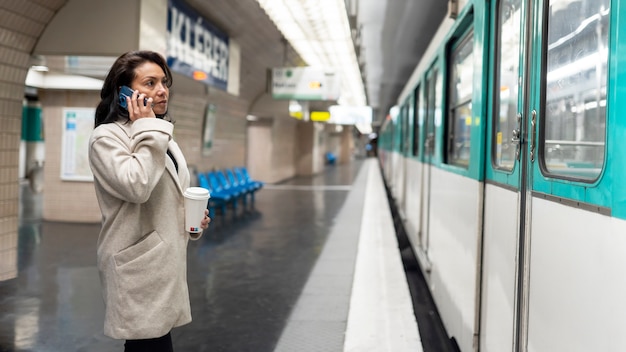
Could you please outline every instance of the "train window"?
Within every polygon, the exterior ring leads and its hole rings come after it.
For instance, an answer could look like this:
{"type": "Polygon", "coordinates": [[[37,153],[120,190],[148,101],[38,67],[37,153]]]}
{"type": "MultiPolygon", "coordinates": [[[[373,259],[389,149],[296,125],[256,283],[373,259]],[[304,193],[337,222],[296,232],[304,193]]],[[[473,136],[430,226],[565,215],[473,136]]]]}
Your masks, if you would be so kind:
{"type": "Polygon", "coordinates": [[[412,152],[413,156],[419,156],[420,132],[420,125],[419,120],[421,109],[422,109],[421,104],[421,90],[419,85],[415,90],[414,94],[413,119],[413,139],[412,152]]]}
{"type": "Polygon", "coordinates": [[[544,109],[543,152],[541,160],[544,171],[553,175],[572,179],[593,180],[598,177],[604,164],[606,132],[606,103],[609,18],[609,0],[551,0],[549,5],[548,30],[545,59],[546,67],[544,109]]]}
{"type": "Polygon", "coordinates": [[[432,68],[427,75],[424,91],[424,118],[423,122],[424,136],[424,147],[423,156],[425,162],[430,163],[435,153],[435,148],[436,140],[435,136],[436,126],[440,126],[441,122],[441,108],[442,110],[441,100],[443,85],[441,75],[441,71],[437,68],[437,64],[435,62],[432,68]]]}
{"type": "Polygon", "coordinates": [[[517,114],[520,110],[518,106],[519,92],[518,87],[521,29],[520,25],[521,17],[521,6],[522,0],[504,0],[499,2],[498,17],[496,72],[495,83],[496,91],[494,95],[494,130],[492,155],[495,167],[506,170],[512,170],[516,159],[516,145],[512,141],[514,130],[518,128],[517,114]]]}
{"type": "Polygon", "coordinates": [[[448,103],[447,130],[447,163],[465,167],[469,166],[470,150],[470,143],[472,120],[472,102],[474,65],[473,58],[473,32],[471,31],[465,35],[451,53],[450,62],[450,74],[448,83],[449,99],[448,103]]]}
{"type": "Polygon", "coordinates": [[[403,104],[400,115],[402,119],[402,149],[401,151],[402,155],[406,155],[409,151],[409,132],[410,134],[409,127],[409,108],[407,104],[403,104]]]}

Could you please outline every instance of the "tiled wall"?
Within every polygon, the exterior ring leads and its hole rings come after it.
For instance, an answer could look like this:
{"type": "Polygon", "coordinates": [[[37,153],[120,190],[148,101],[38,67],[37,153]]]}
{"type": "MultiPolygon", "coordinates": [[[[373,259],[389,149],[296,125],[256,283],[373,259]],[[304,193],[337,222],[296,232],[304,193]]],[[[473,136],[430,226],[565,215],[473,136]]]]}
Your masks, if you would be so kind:
{"type": "MultiPolygon", "coordinates": [[[[48,90],[50,91],[40,91],[39,96],[43,110],[45,134],[46,154],[44,170],[44,195],[43,216],[45,220],[76,222],[99,222],[101,217],[92,182],[68,181],[61,180],[62,126],[62,108],[67,107],[95,107],[99,101],[99,92],[48,90]]],[[[241,103],[227,94],[212,94],[212,101],[217,107],[217,117],[214,146],[210,156],[204,157],[201,152],[202,137],[206,106],[209,100],[207,96],[187,94],[173,94],[170,103],[169,112],[175,123],[174,137],[181,148],[189,166],[200,171],[206,171],[213,168],[221,168],[244,164],[245,130],[245,119],[242,115],[241,103]]]]}
{"type": "Polygon", "coordinates": [[[179,95],[172,95],[169,105],[169,113],[174,122],[174,138],[183,152],[188,165],[191,167],[196,167],[200,164],[202,139],[202,128],[206,105],[206,98],[201,96],[179,95]]]}
{"type": "MultiPolygon", "coordinates": [[[[8,71],[13,73],[8,78],[0,77],[0,280],[5,280],[14,277],[17,272],[16,262],[17,244],[19,186],[18,181],[19,151],[21,128],[22,101],[24,94],[24,84],[26,69],[24,62],[28,63],[28,55],[15,50],[5,49],[0,49],[0,71],[8,71]],[[14,71],[22,71],[21,75],[15,73],[14,71]]],[[[3,36],[0,32],[0,45],[3,40],[3,36]]]]}
{"type": "Polygon", "coordinates": [[[346,163],[352,160],[353,154],[355,150],[355,142],[353,137],[354,133],[354,128],[356,127],[350,126],[343,126],[343,130],[341,133],[340,152],[339,150],[338,161],[340,163],[346,163]]]}
{"type": "Polygon", "coordinates": [[[215,89],[211,89],[209,93],[209,102],[215,105],[217,117],[215,128],[215,135],[214,146],[210,158],[203,158],[201,164],[204,169],[220,168],[244,165],[245,161],[246,131],[246,120],[247,110],[250,102],[242,97],[237,97],[215,89]]]}
{"type": "MultiPolygon", "coordinates": [[[[282,36],[254,1],[234,2],[227,0],[215,0],[210,6],[200,2],[206,16],[237,40],[241,47],[240,96],[235,96],[210,88],[196,96],[185,94],[172,98],[170,110],[177,121],[175,137],[183,149],[190,165],[202,170],[246,164],[247,116],[251,107],[266,88],[266,69],[271,67],[294,66],[303,63],[291,47],[283,45],[282,36]],[[202,126],[207,102],[217,106],[214,147],[209,156],[201,156],[202,126]],[[225,19],[237,19],[237,23],[225,19]]],[[[18,176],[22,102],[24,94],[24,84],[33,48],[52,19],[68,0],[2,0],[0,4],[0,281],[16,276],[16,265],[19,192],[18,176]]],[[[48,92],[41,93],[45,126],[46,159],[44,167],[43,215],[46,220],[97,222],[100,218],[92,183],[60,181],[61,125],[61,110],[63,106],[95,106],[98,97],[95,92],[48,92]]],[[[296,174],[293,159],[297,149],[294,121],[287,120],[272,129],[271,139],[278,149],[272,161],[277,163],[273,171],[276,178],[286,178],[296,174]]]]}
{"type": "Polygon", "coordinates": [[[22,101],[24,96],[24,86],[27,70],[30,65],[30,54],[41,33],[56,12],[67,0],[54,0],[44,1],[45,5],[40,5],[41,1],[17,0],[5,0],[0,3],[0,186],[0,281],[12,278],[17,275],[17,241],[18,219],[19,190],[18,175],[21,126],[22,101]]]}
{"type": "Polygon", "coordinates": [[[326,125],[325,131],[327,136],[326,140],[325,151],[334,153],[337,158],[337,164],[346,163],[350,161],[353,155],[354,149],[354,127],[350,125],[342,125],[338,131],[336,125],[326,125]]]}
{"type": "Polygon", "coordinates": [[[44,122],[45,152],[43,200],[43,219],[51,221],[62,221],[88,223],[100,222],[101,216],[92,182],[61,180],[61,171],[62,135],[63,131],[62,116],[64,107],[78,107],[95,108],[99,100],[99,91],[66,91],[48,90],[39,92],[39,98],[43,108],[42,113],[44,122]]]}
{"type": "Polygon", "coordinates": [[[271,165],[272,177],[274,180],[281,181],[293,177],[296,173],[296,162],[298,147],[298,143],[297,124],[303,123],[291,117],[283,117],[281,118],[276,118],[273,125],[272,134],[273,147],[274,151],[272,155],[271,165]]]}
{"type": "Polygon", "coordinates": [[[247,158],[246,165],[252,178],[268,183],[276,183],[292,177],[296,175],[296,160],[298,157],[299,145],[303,143],[303,139],[298,135],[298,125],[303,123],[293,118],[284,117],[264,118],[250,123],[250,125],[247,129],[247,158]]]}
{"type": "Polygon", "coordinates": [[[288,100],[274,100],[269,93],[265,93],[254,100],[250,113],[255,119],[247,124],[247,130],[246,139],[247,143],[246,160],[246,165],[252,177],[267,183],[276,183],[297,175],[297,160],[300,156],[299,152],[303,143],[307,144],[305,139],[300,138],[298,125],[305,123],[289,116],[288,100]]]}
{"type": "MultiPolygon", "coordinates": [[[[210,90],[208,95],[173,94],[169,109],[171,117],[175,120],[174,137],[184,153],[187,162],[190,168],[202,172],[236,166],[245,165],[246,125],[245,112],[247,103],[239,98],[218,90],[210,90]],[[208,155],[203,155],[202,148],[205,115],[208,104],[213,104],[216,109],[215,113],[216,117],[213,138],[213,144],[208,155]]],[[[176,92],[176,81],[172,89],[176,92]]]]}

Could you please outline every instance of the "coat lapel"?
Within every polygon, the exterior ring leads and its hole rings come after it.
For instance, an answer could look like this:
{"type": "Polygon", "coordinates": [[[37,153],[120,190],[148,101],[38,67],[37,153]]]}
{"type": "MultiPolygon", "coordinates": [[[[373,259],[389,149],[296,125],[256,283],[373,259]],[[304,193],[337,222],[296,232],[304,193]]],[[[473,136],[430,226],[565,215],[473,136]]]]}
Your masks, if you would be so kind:
{"type": "Polygon", "coordinates": [[[172,139],[169,143],[168,147],[173,156],[176,160],[178,165],[178,173],[176,170],[175,166],[173,162],[168,155],[166,158],[166,169],[172,177],[177,185],[180,192],[183,193],[183,186],[186,187],[189,183],[189,174],[185,160],[185,159],[181,151],[176,142],[175,143],[172,139]]]}

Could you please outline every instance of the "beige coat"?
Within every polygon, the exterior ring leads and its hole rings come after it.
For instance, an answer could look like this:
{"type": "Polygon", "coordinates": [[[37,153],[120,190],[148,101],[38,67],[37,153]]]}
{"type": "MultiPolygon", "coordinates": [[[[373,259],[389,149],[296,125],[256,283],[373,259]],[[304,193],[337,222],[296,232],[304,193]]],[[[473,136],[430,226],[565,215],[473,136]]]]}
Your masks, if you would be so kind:
{"type": "MultiPolygon", "coordinates": [[[[94,178],[96,192],[102,214],[102,227],[97,246],[97,258],[106,309],[105,316],[104,333],[108,336],[119,339],[139,339],[160,337],[168,333],[172,328],[191,322],[190,304],[186,276],[186,263],[187,243],[191,235],[184,230],[184,207],[183,190],[190,184],[190,175],[183,155],[178,146],[172,139],[173,125],[169,122],[154,118],[143,118],[127,124],[119,122],[100,125],[94,131],[90,140],[89,159],[94,178]],[[178,174],[172,161],[166,154],[168,147],[178,163],[178,174]]],[[[199,238],[201,234],[197,234],[193,239],[199,238]]]]}

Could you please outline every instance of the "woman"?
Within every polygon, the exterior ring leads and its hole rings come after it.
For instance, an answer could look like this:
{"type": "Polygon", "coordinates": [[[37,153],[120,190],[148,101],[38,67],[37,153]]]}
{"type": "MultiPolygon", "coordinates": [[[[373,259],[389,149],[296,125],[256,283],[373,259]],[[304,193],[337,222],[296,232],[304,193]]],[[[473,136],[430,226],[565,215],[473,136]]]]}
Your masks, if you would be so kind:
{"type": "MultiPolygon", "coordinates": [[[[112,66],[104,82],[95,118],[95,129],[90,140],[89,159],[94,178],[94,183],[102,215],[102,225],[97,248],[97,258],[106,309],[104,331],[107,336],[126,340],[125,351],[173,351],[170,329],[189,323],[191,319],[188,289],[186,279],[186,252],[188,239],[198,239],[202,234],[188,234],[184,229],[184,205],[183,192],[190,184],[190,176],[184,156],[172,138],[173,126],[167,116],[169,92],[172,82],[171,72],[161,54],[148,51],[136,51],[121,55],[112,66]],[[127,109],[120,106],[120,88],[127,85],[134,91],[131,96],[125,98],[127,109]]],[[[210,221],[206,210],[201,226],[205,230],[210,221]]]]}

